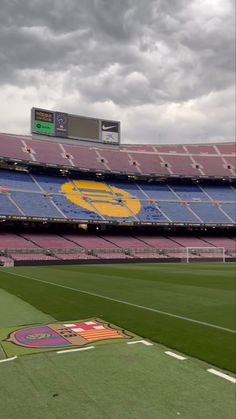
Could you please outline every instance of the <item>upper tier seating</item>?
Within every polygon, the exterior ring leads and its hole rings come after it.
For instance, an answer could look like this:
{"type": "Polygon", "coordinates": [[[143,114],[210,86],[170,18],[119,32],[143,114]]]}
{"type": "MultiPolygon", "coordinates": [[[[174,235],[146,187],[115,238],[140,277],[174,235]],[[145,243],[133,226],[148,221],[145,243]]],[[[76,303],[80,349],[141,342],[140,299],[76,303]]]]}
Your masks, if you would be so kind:
{"type": "Polygon", "coordinates": [[[0,216],[40,217],[46,219],[73,219],[84,221],[148,222],[161,224],[166,223],[184,223],[197,224],[201,223],[216,224],[231,224],[235,222],[236,189],[229,184],[210,185],[209,183],[194,184],[193,182],[154,183],[129,181],[117,181],[113,180],[101,181],[75,177],[71,179],[60,175],[52,176],[41,174],[29,174],[25,172],[5,170],[1,169],[0,174],[0,216]]]}
{"type": "Polygon", "coordinates": [[[97,144],[87,146],[79,144],[68,144],[61,139],[56,142],[47,137],[37,137],[25,136],[5,134],[0,134],[0,157],[15,160],[22,160],[28,162],[38,162],[42,164],[57,165],[99,171],[123,172],[137,174],[173,175],[190,176],[216,176],[220,177],[235,176],[235,147],[233,143],[200,145],[160,145],[156,146],[148,145],[122,145],[118,148],[114,147],[101,147],[97,144]]]}

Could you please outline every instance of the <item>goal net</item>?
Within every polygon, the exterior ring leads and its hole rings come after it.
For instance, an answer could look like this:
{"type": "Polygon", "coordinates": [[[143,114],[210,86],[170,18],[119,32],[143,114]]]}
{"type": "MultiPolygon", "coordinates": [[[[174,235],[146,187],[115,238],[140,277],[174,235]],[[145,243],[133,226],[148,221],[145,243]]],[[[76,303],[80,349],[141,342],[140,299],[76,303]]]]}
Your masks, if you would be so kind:
{"type": "Polygon", "coordinates": [[[225,248],[223,247],[186,247],[186,262],[189,263],[192,261],[203,260],[201,259],[209,260],[213,260],[218,261],[225,262],[225,248]]]}

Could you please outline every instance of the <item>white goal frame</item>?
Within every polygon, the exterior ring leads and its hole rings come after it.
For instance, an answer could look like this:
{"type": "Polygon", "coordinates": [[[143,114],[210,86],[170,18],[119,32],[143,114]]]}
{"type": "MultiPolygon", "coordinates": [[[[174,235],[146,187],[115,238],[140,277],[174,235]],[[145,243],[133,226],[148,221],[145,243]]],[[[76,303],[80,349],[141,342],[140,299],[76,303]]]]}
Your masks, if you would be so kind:
{"type": "MultiPolygon", "coordinates": [[[[223,247],[196,247],[192,246],[194,247],[186,247],[186,261],[188,264],[190,260],[192,255],[191,251],[196,251],[202,253],[203,253],[206,251],[209,253],[214,254],[218,252],[216,251],[220,251],[222,258],[222,262],[225,263],[225,248],[223,247]]],[[[194,253],[193,256],[194,258],[194,253]]],[[[220,253],[219,256],[220,258],[220,253]]]]}

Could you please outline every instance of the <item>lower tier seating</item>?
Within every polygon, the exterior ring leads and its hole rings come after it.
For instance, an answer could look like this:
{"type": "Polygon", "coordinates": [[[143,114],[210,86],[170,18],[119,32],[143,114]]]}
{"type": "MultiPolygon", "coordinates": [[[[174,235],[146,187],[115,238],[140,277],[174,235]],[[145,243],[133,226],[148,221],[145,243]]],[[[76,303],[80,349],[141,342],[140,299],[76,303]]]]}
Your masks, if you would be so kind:
{"type": "Polygon", "coordinates": [[[171,258],[186,259],[186,247],[195,247],[193,254],[194,258],[218,258],[221,254],[218,250],[219,246],[225,248],[227,258],[235,258],[236,254],[236,242],[233,237],[206,236],[180,236],[142,235],[133,236],[131,235],[120,235],[103,234],[103,236],[81,233],[68,234],[64,236],[51,233],[22,233],[16,234],[12,233],[0,232],[0,262],[4,262],[8,259],[15,261],[35,261],[78,260],[137,259],[166,259],[171,258]],[[205,252],[204,248],[211,249],[205,252]]]}

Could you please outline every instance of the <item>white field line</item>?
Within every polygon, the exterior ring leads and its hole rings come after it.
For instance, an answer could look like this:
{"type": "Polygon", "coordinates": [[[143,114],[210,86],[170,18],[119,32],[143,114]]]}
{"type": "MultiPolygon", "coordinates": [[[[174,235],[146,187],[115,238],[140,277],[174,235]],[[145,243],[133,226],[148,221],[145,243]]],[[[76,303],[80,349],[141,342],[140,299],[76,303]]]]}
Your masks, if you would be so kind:
{"type": "Polygon", "coordinates": [[[165,355],[166,354],[175,358],[179,360],[183,360],[187,359],[186,357],[182,356],[170,351],[165,351],[165,355]]]}
{"type": "Polygon", "coordinates": [[[214,369],[208,369],[207,371],[211,373],[227,380],[235,384],[236,384],[236,378],[233,377],[223,373],[214,369]]]}
{"type": "Polygon", "coordinates": [[[17,356],[13,356],[15,357],[8,358],[1,360],[0,359],[0,363],[8,362],[13,360],[17,358],[17,356]]]}
{"type": "Polygon", "coordinates": [[[163,311],[156,309],[136,304],[121,300],[110,297],[95,293],[63,285],[59,284],[49,281],[47,281],[32,277],[7,271],[3,271],[6,273],[17,276],[30,279],[39,282],[46,284],[51,285],[65,289],[71,290],[77,292],[93,296],[107,300],[116,302],[122,304],[145,310],[161,314],[167,316],[180,319],[180,320],[184,320],[193,323],[198,324],[232,333],[236,333],[236,330],[231,329],[210,323],[193,319],[183,316],[178,315],[168,312],[163,311]]]}
{"type": "Polygon", "coordinates": [[[141,343],[147,346],[153,346],[153,344],[152,343],[145,340],[141,340],[137,341],[128,342],[126,343],[130,345],[133,344],[141,343]]]}
{"type": "Polygon", "coordinates": [[[78,348],[67,350],[56,351],[57,354],[61,354],[73,352],[83,351],[92,349],[96,348],[94,346],[90,346],[88,347],[78,348]]]}

